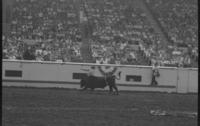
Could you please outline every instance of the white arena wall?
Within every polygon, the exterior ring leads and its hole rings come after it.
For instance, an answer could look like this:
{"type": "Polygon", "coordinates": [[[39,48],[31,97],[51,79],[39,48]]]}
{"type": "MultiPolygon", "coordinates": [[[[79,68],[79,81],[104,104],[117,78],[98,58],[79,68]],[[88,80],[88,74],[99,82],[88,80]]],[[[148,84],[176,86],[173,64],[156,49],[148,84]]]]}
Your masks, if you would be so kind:
{"type": "Polygon", "coordinates": [[[158,84],[157,86],[151,86],[152,68],[151,66],[144,66],[122,65],[115,65],[105,64],[103,65],[83,63],[60,63],[47,61],[43,62],[18,60],[3,60],[2,75],[3,86],[17,86],[40,87],[55,87],[70,88],[74,88],[79,89],[80,85],[79,84],[80,80],[78,76],[82,73],[87,73],[81,69],[88,69],[92,66],[96,66],[95,73],[98,76],[103,76],[100,71],[99,66],[100,66],[102,71],[110,70],[114,67],[118,68],[115,73],[121,72],[121,80],[116,80],[119,90],[136,91],[144,91],[165,92],[188,93],[198,93],[198,68],[188,68],[164,67],[160,67],[159,71],[161,77],[157,78],[158,84]],[[111,69],[105,69],[105,66],[111,66],[111,69]]]}

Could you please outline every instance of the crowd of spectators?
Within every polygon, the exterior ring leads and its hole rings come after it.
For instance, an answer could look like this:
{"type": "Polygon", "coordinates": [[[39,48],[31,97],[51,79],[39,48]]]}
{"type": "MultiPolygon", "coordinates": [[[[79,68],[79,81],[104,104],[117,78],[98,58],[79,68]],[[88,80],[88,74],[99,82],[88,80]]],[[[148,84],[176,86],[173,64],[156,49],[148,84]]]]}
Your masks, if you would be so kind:
{"type": "MultiPolygon", "coordinates": [[[[3,44],[3,58],[16,59],[26,59],[24,55],[29,52],[32,57],[31,59],[39,61],[53,61],[76,62],[83,62],[83,58],[81,54],[81,45],[83,44],[81,36],[81,32],[79,18],[79,10],[77,10],[77,2],[81,2],[81,0],[15,0],[17,1],[13,4],[12,15],[9,34],[2,36],[3,44]]],[[[169,60],[171,55],[162,44],[162,39],[156,34],[155,30],[150,23],[146,14],[142,9],[133,4],[133,0],[85,0],[84,6],[86,7],[87,17],[90,22],[92,34],[90,40],[92,56],[94,58],[94,62],[99,63],[127,64],[138,65],[149,65],[155,61],[160,61],[161,65],[172,63],[169,60]]],[[[194,23],[185,22],[185,27],[188,31],[183,36],[190,39],[186,39],[191,43],[191,55],[184,56],[184,61],[189,59],[192,57],[197,60],[198,48],[193,48],[195,42],[198,39],[194,37],[196,27],[192,27],[194,23]],[[193,31],[190,35],[186,36],[190,30],[193,31]]],[[[180,30],[177,24],[177,28],[173,28],[169,27],[171,33],[174,33],[172,29],[180,30]]],[[[149,0],[147,4],[154,4],[155,0],[149,0]]],[[[177,33],[176,39],[179,39],[185,42],[184,38],[181,39],[177,33]]],[[[180,50],[172,49],[175,54],[180,50]]],[[[157,9],[156,3],[151,9],[157,9]]],[[[165,1],[161,0],[163,2],[158,2],[161,6],[165,1]]],[[[157,11],[158,13],[162,13],[162,11],[157,11]]],[[[164,20],[161,16],[158,18],[164,20]]],[[[168,16],[161,15],[163,16],[163,18],[168,16]]],[[[177,21],[184,19],[177,19],[177,21]]],[[[195,12],[194,10],[189,13],[195,12]]],[[[177,61],[183,60],[182,58],[177,61]]],[[[167,3],[171,3],[172,0],[167,3]]],[[[173,44],[172,48],[174,48],[173,44]]]]}
{"type": "Polygon", "coordinates": [[[185,64],[190,64],[191,60],[197,63],[198,59],[198,32],[198,15],[197,8],[198,8],[197,4],[197,0],[189,0],[191,1],[185,0],[146,0],[146,2],[148,6],[151,10],[155,17],[158,21],[160,25],[164,30],[171,43],[169,45],[172,55],[171,59],[174,59],[174,61],[178,61],[181,63],[179,64],[187,63],[185,64]]]}
{"type": "Polygon", "coordinates": [[[80,43],[81,45],[80,36],[80,31],[78,27],[78,21],[75,15],[76,11],[73,4],[67,4],[73,2],[69,0],[68,1],[58,0],[53,1],[49,0],[16,0],[13,5],[12,14],[12,19],[10,25],[9,24],[10,30],[7,36],[3,36],[4,48],[5,56],[4,58],[15,58],[19,59],[19,57],[23,58],[23,54],[27,48],[31,48],[31,53],[35,54],[36,60],[46,60],[55,61],[55,60],[72,61],[77,62],[82,60],[80,54],[80,43]]]}
{"type": "MultiPolygon", "coordinates": [[[[110,63],[115,63],[140,65],[148,65],[145,59],[147,57],[151,61],[150,57],[156,56],[156,51],[152,51],[156,48],[156,43],[159,42],[159,38],[156,34],[153,28],[147,18],[146,14],[141,10],[143,9],[136,7],[138,6],[133,6],[133,1],[129,0],[121,1],[123,0],[109,0],[99,1],[97,4],[96,1],[90,0],[88,3],[87,10],[90,20],[92,21],[93,27],[92,47],[93,57],[98,59],[96,60],[101,60],[105,59],[106,61],[110,61],[110,63]],[[141,56],[143,51],[145,50],[144,57],[141,56]]],[[[158,49],[163,47],[159,46],[158,49]]]]}

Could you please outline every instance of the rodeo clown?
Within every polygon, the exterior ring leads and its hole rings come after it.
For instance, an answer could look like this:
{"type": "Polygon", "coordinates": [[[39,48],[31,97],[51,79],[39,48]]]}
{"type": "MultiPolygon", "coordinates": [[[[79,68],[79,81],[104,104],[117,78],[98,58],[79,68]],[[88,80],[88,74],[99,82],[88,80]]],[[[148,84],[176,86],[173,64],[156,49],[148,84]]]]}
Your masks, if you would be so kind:
{"type": "Polygon", "coordinates": [[[156,78],[160,76],[159,69],[158,62],[155,62],[152,67],[152,78],[151,85],[158,85],[158,83],[156,79],[156,78]]]}

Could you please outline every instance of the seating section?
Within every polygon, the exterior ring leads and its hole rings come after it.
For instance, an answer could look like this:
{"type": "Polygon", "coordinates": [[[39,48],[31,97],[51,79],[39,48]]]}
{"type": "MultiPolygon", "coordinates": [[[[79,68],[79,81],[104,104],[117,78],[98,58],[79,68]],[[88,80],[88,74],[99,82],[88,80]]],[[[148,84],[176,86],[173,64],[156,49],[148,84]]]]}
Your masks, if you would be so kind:
{"type": "Polygon", "coordinates": [[[154,15],[158,21],[158,22],[163,29],[170,41],[169,46],[170,50],[173,50],[169,53],[172,53],[172,58],[170,59],[179,60],[185,60],[189,62],[192,62],[197,64],[198,58],[198,29],[198,23],[197,4],[197,0],[189,0],[191,1],[185,0],[147,0],[145,1],[154,15]],[[181,55],[178,54],[180,53],[181,55]]]}
{"type": "Polygon", "coordinates": [[[47,61],[81,62],[83,62],[81,47],[84,44],[81,32],[82,32],[81,25],[79,19],[80,8],[78,6],[85,7],[84,11],[91,27],[87,31],[92,34],[89,40],[90,45],[93,61],[90,62],[118,64],[143,65],[151,65],[153,61],[158,61],[162,65],[179,64],[181,63],[193,67],[198,60],[197,35],[197,5],[195,0],[191,0],[192,2],[185,0],[147,0],[145,1],[167,34],[170,39],[169,46],[164,48],[162,45],[162,39],[156,34],[155,30],[149,21],[147,13],[136,4],[134,0],[52,0],[15,0],[11,12],[12,17],[9,26],[8,34],[2,36],[3,44],[3,59],[23,59],[23,54],[27,48],[31,48],[31,53],[36,56],[36,60],[47,61]]]}

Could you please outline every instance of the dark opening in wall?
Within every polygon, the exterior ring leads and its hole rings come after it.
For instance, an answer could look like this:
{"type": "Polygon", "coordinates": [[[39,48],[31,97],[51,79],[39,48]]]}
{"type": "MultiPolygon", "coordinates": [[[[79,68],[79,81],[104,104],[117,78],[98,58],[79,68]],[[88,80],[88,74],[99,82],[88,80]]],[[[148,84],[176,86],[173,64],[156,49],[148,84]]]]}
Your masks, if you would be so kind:
{"type": "Polygon", "coordinates": [[[85,73],[73,73],[73,79],[81,79],[87,76],[87,74],[85,73]]]}
{"type": "Polygon", "coordinates": [[[5,70],[5,77],[22,77],[22,71],[20,70],[5,70]]]}
{"type": "Polygon", "coordinates": [[[139,82],[143,81],[142,80],[142,77],[139,75],[127,75],[126,77],[126,81],[139,82]]]}

